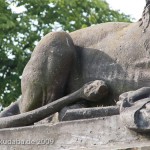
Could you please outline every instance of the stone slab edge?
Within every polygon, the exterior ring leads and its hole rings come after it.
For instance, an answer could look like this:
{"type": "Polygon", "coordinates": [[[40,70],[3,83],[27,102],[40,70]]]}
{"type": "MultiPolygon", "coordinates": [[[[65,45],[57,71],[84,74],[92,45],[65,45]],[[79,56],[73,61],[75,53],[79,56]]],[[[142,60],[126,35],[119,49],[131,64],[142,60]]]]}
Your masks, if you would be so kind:
{"type": "Polygon", "coordinates": [[[48,124],[42,125],[31,126],[18,128],[2,129],[0,131],[0,150],[32,150],[36,149],[43,150],[79,150],[77,149],[84,150],[112,150],[129,148],[136,147],[146,147],[150,146],[150,134],[147,132],[147,136],[131,131],[124,127],[120,120],[119,115],[114,115],[116,116],[112,116],[83,120],[69,121],[63,122],[53,125],[48,124]]]}

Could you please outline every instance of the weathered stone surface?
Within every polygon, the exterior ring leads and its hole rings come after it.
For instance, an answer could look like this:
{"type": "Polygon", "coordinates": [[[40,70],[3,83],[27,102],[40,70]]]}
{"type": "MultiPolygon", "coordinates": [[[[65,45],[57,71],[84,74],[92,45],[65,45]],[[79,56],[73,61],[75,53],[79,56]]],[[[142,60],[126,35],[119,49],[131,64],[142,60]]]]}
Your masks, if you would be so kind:
{"type": "MultiPolygon", "coordinates": [[[[94,101],[102,99],[107,92],[107,87],[104,81],[98,80],[94,80],[96,81],[92,81],[86,84],[78,90],[66,96],[52,102],[48,104],[28,112],[19,114],[17,115],[6,117],[1,117],[0,115],[0,129],[4,128],[17,127],[32,125],[36,122],[45,118],[59,111],[64,107],[70,104],[78,101],[82,99],[93,102],[94,101]]],[[[2,114],[6,114],[7,111],[7,114],[9,110],[8,108],[5,113],[3,112],[2,114]]],[[[15,107],[17,106],[13,105],[11,106],[15,106],[15,107]]],[[[50,119],[49,117],[48,121],[50,119]]]]}
{"type": "Polygon", "coordinates": [[[107,116],[118,115],[119,113],[119,108],[116,106],[112,106],[108,107],[101,107],[87,108],[77,109],[73,109],[67,110],[67,111],[62,119],[62,121],[77,120],[81,119],[85,119],[94,118],[107,116]]]}
{"type": "Polygon", "coordinates": [[[150,147],[150,134],[146,136],[134,132],[129,130],[122,124],[118,115],[115,116],[98,118],[85,120],[62,122],[52,126],[48,124],[39,126],[34,126],[19,128],[8,129],[4,129],[0,130],[0,150],[32,150],[36,149],[49,150],[107,150],[122,149],[136,147],[140,148],[145,147],[150,147]],[[15,140],[19,141],[28,142],[28,144],[8,145],[2,145],[2,139],[6,142],[9,140],[15,140]],[[43,142],[45,141],[50,143],[44,144],[43,142]],[[29,144],[32,140],[33,144],[29,144]]]}
{"type": "Polygon", "coordinates": [[[137,90],[133,92],[134,91],[127,92],[126,91],[125,96],[120,96],[120,98],[119,105],[120,103],[120,116],[126,127],[128,127],[128,128],[138,132],[144,132],[146,133],[150,131],[150,96],[150,87],[144,87],[142,88],[137,90]],[[123,98],[121,98],[121,97],[125,97],[123,98]]]}
{"type": "MultiPolygon", "coordinates": [[[[0,118],[0,128],[12,127],[30,125],[56,112],[61,110],[64,106],[82,99],[91,100],[98,100],[101,105],[112,105],[119,100],[120,95],[130,91],[134,94],[133,99],[130,97],[124,97],[134,102],[141,99],[141,97],[148,98],[150,92],[144,93],[145,92],[137,93],[134,91],[143,87],[149,87],[150,83],[150,77],[149,73],[150,67],[150,48],[149,44],[150,24],[150,1],[147,0],[141,19],[135,23],[120,23],[122,22],[105,23],[78,30],[70,33],[64,32],[55,32],[49,33],[42,38],[35,48],[29,61],[24,69],[21,80],[21,88],[22,94],[21,98],[2,113],[1,112],[0,117],[9,116],[11,117],[0,118]],[[89,86],[88,86],[81,91],[78,90],[85,84],[90,82],[95,81],[89,86]],[[80,96],[80,94],[84,94],[84,96],[80,96]]],[[[131,116],[131,118],[134,114],[123,118],[123,120],[127,120],[125,124],[129,123],[128,127],[131,129],[139,128],[143,130],[150,130],[150,125],[148,129],[147,120],[149,115],[145,114],[145,109],[142,114],[140,111],[140,117],[136,117],[138,121],[135,124],[135,117],[128,119],[131,116]],[[141,123],[142,118],[147,118],[141,123]],[[145,127],[142,127],[144,123],[145,127]]],[[[148,108],[149,112],[149,106],[144,105],[148,108]]],[[[125,115],[130,113],[126,113],[125,115]]]]}

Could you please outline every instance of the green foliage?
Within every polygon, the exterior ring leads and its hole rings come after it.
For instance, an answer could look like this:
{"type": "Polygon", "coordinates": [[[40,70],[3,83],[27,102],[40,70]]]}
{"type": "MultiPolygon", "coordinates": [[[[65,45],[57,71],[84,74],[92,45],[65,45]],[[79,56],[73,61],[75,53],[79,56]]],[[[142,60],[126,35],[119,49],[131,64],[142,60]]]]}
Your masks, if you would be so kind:
{"type": "Polygon", "coordinates": [[[20,86],[20,77],[22,73],[23,69],[29,58],[33,49],[34,49],[36,42],[40,40],[42,36],[49,32],[61,29],[69,32],[95,24],[104,22],[119,21],[128,22],[130,21],[130,17],[110,9],[108,3],[103,0],[53,0],[9,0],[8,2],[5,0],[0,0],[0,62],[0,102],[4,107],[8,105],[13,101],[17,99],[21,93],[20,86]],[[24,8],[22,12],[18,13],[11,9],[14,5],[19,8],[20,7],[24,8]]]}

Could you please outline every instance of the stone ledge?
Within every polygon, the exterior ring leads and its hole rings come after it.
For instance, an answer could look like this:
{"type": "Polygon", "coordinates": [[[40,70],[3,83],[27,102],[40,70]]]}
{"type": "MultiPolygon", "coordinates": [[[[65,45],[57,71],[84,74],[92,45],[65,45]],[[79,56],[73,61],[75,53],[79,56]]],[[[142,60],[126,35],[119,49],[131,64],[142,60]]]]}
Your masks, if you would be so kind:
{"type": "Polygon", "coordinates": [[[78,120],[83,119],[95,118],[102,117],[117,115],[119,114],[119,108],[115,106],[111,106],[107,107],[97,107],[89,108],[71,109],[67,110],[63,118],[62,117],[62,121],[78,120]]]}
{"type": "Polygon", "coordinates": [[[61,122],[55,125],[48,125],[50,124],[32,126],[19,128],[4,129],[0,130],[0,150],[9,150],[7,149],[14,150],[36,150],[37,148],[41,150],[79,150],[77,149],[84,150],[112,150],[129,148],[136,147],[142,148],[143,147],[150,147],[150,134],[146,136],[137,133],[129,130],[125,127],[121,123],[118,115],[115,116],[105,117],[83,120],[61,122]],[[6,142],[10,142],[9,140],[28,142],[27,145],[20,144],[8,145],[2,145],[2,139],[6,142]],[[47,144],[41,143],[39,142],[45,142],[46,139],[47,144]],[[33,144],[29,144],[32,140],[33,144]]]}

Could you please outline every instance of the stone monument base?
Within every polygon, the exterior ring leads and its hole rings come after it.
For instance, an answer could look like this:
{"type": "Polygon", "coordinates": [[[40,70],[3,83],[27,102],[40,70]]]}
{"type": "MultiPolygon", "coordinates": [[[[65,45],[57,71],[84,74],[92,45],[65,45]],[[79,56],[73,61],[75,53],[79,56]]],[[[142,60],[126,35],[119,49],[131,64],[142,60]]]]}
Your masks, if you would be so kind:
{"type": "Polygon", "coordinates": [[[16,128],[0,129],[0,150],[32,150],[36,149],[43,150],[114,150],[118,150],[130,148],[134,148],[134,150],[150,150],[150,134],[143,135],[129,130],[124,126],[120,120],[119,115],[103,117],[89,119],[79,120],[67,121],[58,123],[53,125],[49,124],[37,125],[25,127],[16,128]]]}

